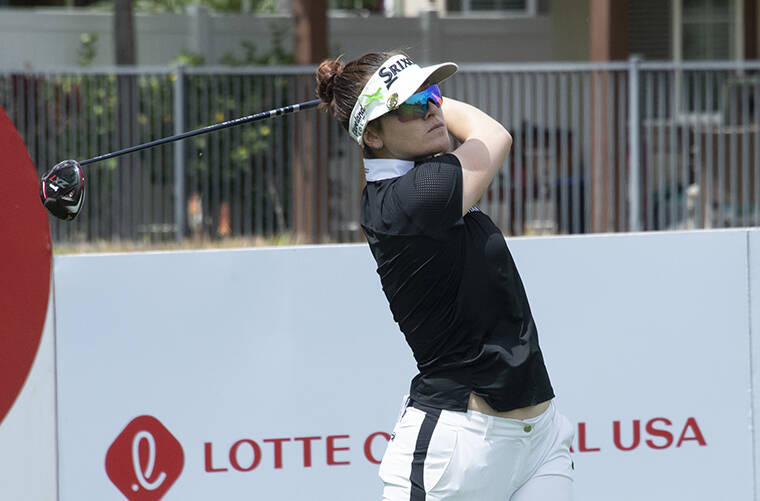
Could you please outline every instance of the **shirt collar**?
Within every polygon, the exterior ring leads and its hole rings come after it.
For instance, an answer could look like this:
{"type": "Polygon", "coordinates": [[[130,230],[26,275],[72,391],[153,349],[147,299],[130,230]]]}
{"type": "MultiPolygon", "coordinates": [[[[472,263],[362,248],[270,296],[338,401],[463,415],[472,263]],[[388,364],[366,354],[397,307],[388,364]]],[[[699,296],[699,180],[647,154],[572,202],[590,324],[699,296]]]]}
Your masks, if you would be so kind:
{"type": "Polygon", "coordinates": [[[398,177],[403,175],[410,171],[414,166],[416,162],[409,160],[403,160],[391,158],[384,158],[380,159],[363,159],[364,165],[365,177],[368,182],[378,181],[398,177]]]}

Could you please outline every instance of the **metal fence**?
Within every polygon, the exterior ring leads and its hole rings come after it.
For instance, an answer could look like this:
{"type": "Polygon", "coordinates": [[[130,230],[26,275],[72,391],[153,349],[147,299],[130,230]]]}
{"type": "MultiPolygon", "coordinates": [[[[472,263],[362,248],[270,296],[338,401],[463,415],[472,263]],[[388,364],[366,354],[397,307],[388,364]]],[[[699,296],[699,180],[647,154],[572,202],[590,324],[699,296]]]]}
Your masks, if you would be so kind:
{"type": "MultiPolygon", "coordinates": [[[[456,76],[443,84],[444,94],[474,104],[505,124],[514,137],[513,150],[480,204],[506,234],[559,234],[747,226],[760,225],[760,108],[760,62],[648,63],[634,59],[627,62],[600,64],[463,65],[456,76]]],[[[106,239],[147,240],[181,239],[189,237],[270,236],[298,231],[314,242],[344,242],[360,240],[359,213],[362,173],[359,150],[337,123],[324,113],[309,111],[212,133],[87,167],[88,199],[79,219],[66,223],[50,220],[55,242],[106,239]]],[[[0,104],[17,126],[40,173],[65,158],[83,159],[148,140],[312,98],[314,67],[218,68],[177,69],[155,68],[0,73],[0,104]]]]}

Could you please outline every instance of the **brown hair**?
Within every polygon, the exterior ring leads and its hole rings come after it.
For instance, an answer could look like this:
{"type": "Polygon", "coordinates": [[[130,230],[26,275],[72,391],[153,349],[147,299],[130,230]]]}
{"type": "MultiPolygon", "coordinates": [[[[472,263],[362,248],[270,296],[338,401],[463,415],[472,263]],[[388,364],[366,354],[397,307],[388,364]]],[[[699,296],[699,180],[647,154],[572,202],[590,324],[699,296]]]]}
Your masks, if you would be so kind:
{"type": "Polygon", "coordinates": [[[320,105],[320,109],[331,113],[347,131],[349,126],[350,116],[359,95],[370,78],[388,58],[401,53],[400,51],[369,53],[344,65],[339,58],[334,60],[326,60],[320,64],[316,74],[317,87],[316,92],[317,96],[323,101],[320,105]]]}

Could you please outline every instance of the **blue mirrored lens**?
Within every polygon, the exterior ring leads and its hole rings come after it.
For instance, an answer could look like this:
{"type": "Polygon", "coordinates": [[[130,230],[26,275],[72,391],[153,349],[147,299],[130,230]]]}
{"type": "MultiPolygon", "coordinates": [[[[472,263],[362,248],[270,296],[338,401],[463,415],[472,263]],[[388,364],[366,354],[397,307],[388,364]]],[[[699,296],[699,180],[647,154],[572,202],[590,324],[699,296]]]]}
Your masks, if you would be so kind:
{"type": "Polygon", "coordinates": [[[442,100],[439,87],[434,84],[423,90],[413,95],[403,103],[405,104],[416,105],[421,104],[426,105],[428,100],[432,99],[438,104],[440,104],[442,100]]]}
{"type": "Polygon", "coordinates": [[[435,84],[413,95],[403,103],[395,110],[400,119],[407,120],[424,117],[427,113],[428,109],[428,101],[433,100],[439,107],[442,103],[442,98],[439,87],[435,84]]]}

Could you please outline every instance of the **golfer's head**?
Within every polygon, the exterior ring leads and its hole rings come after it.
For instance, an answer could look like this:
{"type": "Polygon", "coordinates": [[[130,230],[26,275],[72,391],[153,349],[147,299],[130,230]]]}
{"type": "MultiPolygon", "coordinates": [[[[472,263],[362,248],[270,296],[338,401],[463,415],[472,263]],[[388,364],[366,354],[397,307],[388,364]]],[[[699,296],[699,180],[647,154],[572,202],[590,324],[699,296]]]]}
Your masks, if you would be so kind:
{"type": "Polygon", "coordinates": [[[324,102],[323,107],[331,112],[363,149],[365,157],[377,157],[407,159],[421,158],[446,151],[450,144],[441,109],[442,97],[436,84],[452,75],[458,69],[452,62],[426,67],[420,67],[404,54],[397,52],[368,54],[344,65],[339,60],[329,60],[322,63],[317,71],[318,95],[324,102]]]}

